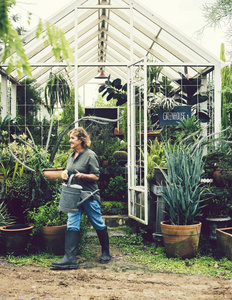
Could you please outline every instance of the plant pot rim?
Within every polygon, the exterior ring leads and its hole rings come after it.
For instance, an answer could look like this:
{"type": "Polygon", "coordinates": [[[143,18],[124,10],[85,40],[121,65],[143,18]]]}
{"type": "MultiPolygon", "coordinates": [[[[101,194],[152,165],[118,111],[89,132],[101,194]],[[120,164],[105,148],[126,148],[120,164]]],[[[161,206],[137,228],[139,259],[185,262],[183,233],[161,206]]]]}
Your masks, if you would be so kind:
{"type": "Polygon", "coordinates": [[[44,168],[43,171],[57,171],[64,170],[64,168],[62,167],[58,167],[56,168],[44,168]]]}
{"type": "Polygon", "coordinates": [[[56,228],[54,227],[60,228],[67,227],[67,224],[62,224],[64,225],[43,225],[42,228],[56,228]]]}
{"type": "Polygon", "coordinates": [[[6,232],[12,232],[13,230],[16,231],[21,231],[30,230],[34,228],[34,225],[28,224],[29,225],[25,224],[18,224],[19,225],[24,225],[24,227],[22,228],[10,228],[12,227],[16,225],[17,225],[17,223],[13,224],[5,225],[1,227],[0,226],[0,230],[6,232]]]}
{"type": "Polygon", "coordinates": [[[232,218],[228,216],[226,217],[206,217],[206,220],[209,221],[218,221],[216,222],[225,221],[230,221],[231,219],[232,218]]]}
{"type": "Polygon", "coordinates": [[[175,225],[170,223],[172,222],[168,221],[161,221],[161,225],[164,226],[168,226],[166,227],[172,226],[174,227],[179,226],[177,227],[181,227],[185,228],[183,227],[197,226],[201,226],[202,224],[199,220],[199,222],[197,221],[192,224],[184,225],[175,225]]]}

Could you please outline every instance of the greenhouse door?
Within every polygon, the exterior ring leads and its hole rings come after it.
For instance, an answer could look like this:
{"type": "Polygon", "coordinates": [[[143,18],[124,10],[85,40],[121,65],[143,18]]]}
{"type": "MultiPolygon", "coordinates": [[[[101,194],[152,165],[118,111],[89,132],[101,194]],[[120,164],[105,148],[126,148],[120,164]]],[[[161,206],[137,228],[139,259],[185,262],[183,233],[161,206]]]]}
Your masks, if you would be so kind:
{"type": "Polygon", "coordinates": [[[128,71],[128,100],[127,104],[128,114],[128,164],[128,213],[130,217],[144,224],[148,225],[148,193],[147,172],[147,77],[147,68],[145,59],[141,59],[141,60],[129,66],[128,71]]]}

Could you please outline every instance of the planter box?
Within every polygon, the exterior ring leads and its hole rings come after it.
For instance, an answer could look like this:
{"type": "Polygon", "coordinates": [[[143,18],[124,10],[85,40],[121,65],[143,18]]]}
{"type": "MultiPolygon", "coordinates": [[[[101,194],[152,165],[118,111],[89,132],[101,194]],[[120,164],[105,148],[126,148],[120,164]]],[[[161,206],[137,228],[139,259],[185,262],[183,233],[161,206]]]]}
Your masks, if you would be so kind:
{"type": "Polygon", "coordinates": [[[216,229],[217,242],[218,250],[222,253],[224,254],[227,259],[232,260],[232,227],[227,227],[229,228],[224,228],[216,229]]]}

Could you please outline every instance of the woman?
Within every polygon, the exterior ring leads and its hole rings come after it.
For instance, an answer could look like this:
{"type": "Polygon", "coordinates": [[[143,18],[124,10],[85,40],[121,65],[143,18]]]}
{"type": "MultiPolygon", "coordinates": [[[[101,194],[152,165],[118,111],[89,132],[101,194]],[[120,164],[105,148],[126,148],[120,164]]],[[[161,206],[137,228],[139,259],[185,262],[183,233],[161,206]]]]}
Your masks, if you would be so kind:
{"type": "MultiPolygon", "coordinates": [[[[77,213],[68,213],[67,229],[65,235],[65,253],[63,258],[56,262],[52,262],[52,266],[58,268],[77,268],[77,262],[76,258],[78,246],[80,238],[80,222],[83,211],[85,211],[97,233],[102,249],[102,254],[100,258],[100,262],[107,263],[111,258],[109,251],[109,241],[107,228],[102,218],[100,204],[100,196],[98,192],[91,198],[85,202],[84,202],[77,213]]],[[[96,154],[88,148],[91,143],[90,138],[86,131],[81,127],[72,129],[69,133],[70,140],[69,138],[70,147],[75,151],[68,156],[67,166],[68,176],[75,173],[72,184],[77,184],[82,186],[84,191],[94,191],[98,189],[97,181],[99,180],[100,173],[98,161],[96,154]]]]}

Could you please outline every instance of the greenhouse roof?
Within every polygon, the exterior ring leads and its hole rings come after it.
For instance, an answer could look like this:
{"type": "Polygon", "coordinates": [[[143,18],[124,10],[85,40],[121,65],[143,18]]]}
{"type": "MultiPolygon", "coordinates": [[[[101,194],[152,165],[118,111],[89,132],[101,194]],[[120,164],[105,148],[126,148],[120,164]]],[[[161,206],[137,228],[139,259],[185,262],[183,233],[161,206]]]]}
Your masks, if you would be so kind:
{"type": "MultiPolygon", "coordinates": [[[[32,67],[32,72],[33,76],[41,86],[45,85],[50,72],[58,72],[65,71],[72,84],[79,87],[87,83],[104,71],[104,74],[108,76],[110,74],[112,78],[120,77],[123,81],[127,81],[127,66],[135,61],[144,57],[148,57],[152,62],[165,66],[170,66],[169,70],[164,67],[163,74],[172,79],[178,77],[178,74],[184,72],[183,66],[192,66],[187,70],[191,78],[197,74],[206,72],[217,64],[220,64],[220,60],[187,37],[138,1],[122,0],[75,0],[66,5],[47,20],[64,31],[65,35],[73,50],[75,58],[75,62],[69,69],[66,63],[62,61],[56,62],[50,47],[46,45],[42,40],[36,39],[36,29],[31,31],[24,37],[26,54],[32,67]]],[[[23,78],[17,78],[16,74],[12,73],[18,80],[23,78]]]]}

